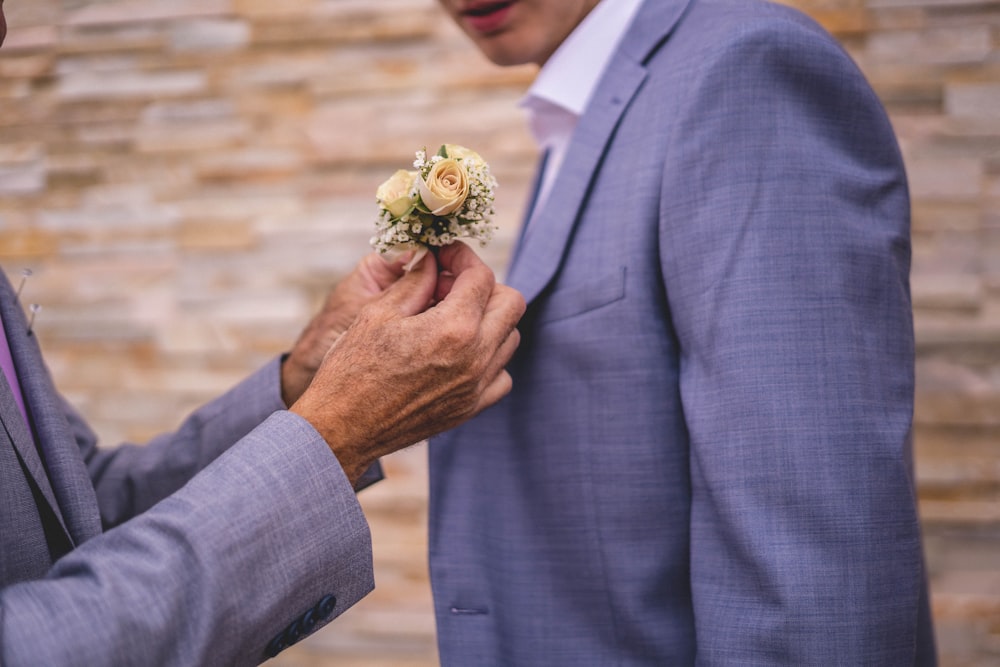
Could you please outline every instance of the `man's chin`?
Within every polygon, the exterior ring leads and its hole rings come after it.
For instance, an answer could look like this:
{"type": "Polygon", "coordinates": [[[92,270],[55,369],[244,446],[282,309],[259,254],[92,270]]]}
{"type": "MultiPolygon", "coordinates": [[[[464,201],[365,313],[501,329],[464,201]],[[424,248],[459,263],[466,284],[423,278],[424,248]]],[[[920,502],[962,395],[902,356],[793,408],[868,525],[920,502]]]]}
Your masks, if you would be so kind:
{"type": "Polygon", "coordinates": [[[500,34],[487,37],[478,36],[473,37],[473,41],[484,56],[494,64],[503,67],[525,65],[536,61],[522,48],[505,43],[505,35],[500,34]]]}

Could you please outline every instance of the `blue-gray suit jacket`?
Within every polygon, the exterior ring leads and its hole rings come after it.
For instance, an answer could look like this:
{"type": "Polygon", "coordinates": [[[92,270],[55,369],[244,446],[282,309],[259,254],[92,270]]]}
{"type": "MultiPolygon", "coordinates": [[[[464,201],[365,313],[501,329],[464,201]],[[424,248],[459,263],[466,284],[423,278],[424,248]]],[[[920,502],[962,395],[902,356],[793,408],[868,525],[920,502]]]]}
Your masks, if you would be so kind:
{"type": "Polygon", "coordinates": [[[647,0],[614,56],[578,126],[550,195],[523,236],[507,278],[529,301],[521,345],[511,366],[514,391],[496,407],[431,443],[431,567],[442,664],[448,667],[683,665],[920,665],[935,663],[912,471],[910,435],[914,389],[908,193],[899,152],[883,108],[851,60],[822,29],[792,9],[751,0],[647,0]]]}
{"type": "Polygon", "coordinates": [[[98,450],[93,433],[57,394],[7,279],[0,274],[0,309],[35,435],[31,436],[4,376],[0,373],[0,663],[4,666],[211,666],[255,664],[333,619],[373,587],[369,530],[347,479],[325,442],[306,421],[281,408],[277,362],[272,363],[216,401],[194,413],[178,431],[144,445],[98,450]]]}

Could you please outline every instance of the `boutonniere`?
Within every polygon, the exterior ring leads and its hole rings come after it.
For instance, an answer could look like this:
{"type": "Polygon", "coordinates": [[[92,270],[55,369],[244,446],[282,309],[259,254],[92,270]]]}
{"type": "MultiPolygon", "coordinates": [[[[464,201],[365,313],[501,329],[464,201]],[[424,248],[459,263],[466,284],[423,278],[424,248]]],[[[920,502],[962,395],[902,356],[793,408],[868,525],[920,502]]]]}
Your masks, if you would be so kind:
{"type": "Polygon", "coordinates": [[[430,248],[448,245],[461,238],[476,239],[483,247],[491,240],[496,228],[492,222],[495,189],[498,185],[488,165],[477,152],[458,145],[444,144],[433,156],[428,157],[425,149],[416,151],[414,170],[399,170],[377,188],[376,197],[379,211],[376,223],[376,235],[371,238],[371,246],[391,259],[411,250],[417,251],[405,268],[415,266],[430,248]]]}

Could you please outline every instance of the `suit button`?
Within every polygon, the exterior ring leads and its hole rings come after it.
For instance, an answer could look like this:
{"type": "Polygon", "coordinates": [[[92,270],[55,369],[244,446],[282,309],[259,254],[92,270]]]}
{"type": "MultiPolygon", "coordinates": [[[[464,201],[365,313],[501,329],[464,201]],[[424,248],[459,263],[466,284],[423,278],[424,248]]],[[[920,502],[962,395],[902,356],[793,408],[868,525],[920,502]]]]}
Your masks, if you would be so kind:
{"type": "Polygon", "coordinates": [[[284,634],[285,639],[289,645],[296,643],[303,635],[301,624],[301,620],[296,620],[288,626],[284,634]]]}
{"type": "Polygon", "coordinates": [[[316,625],[317,621],[317,611],[314,607],[305,613],[300,623],[301,630],[304,634],[312,631],[316,625]]]}
{"type": "Polygon", "coordinates": [[[265,657],[272,658],[278,655],[283,650],[289,646],[285,638],[285,633],[282,632],[271,640],[265,651],[265,657]]]}
{"type": "Polygon", "coordinates": [[[332,614],[336,606],[337,599],[332,595],[326,595],[316,605],[315,609],[318,614],[320,619],[326,619],[332,614]]]}

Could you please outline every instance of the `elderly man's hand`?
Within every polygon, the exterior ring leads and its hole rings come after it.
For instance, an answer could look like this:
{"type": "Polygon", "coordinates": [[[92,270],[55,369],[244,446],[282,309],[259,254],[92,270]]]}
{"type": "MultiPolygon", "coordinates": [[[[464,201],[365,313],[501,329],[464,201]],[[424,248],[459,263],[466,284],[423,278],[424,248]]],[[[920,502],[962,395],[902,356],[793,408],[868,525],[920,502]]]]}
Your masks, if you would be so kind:
{"type": "Polygon", "coordinates": [[[292,405],[308,387],[330,348],[354,321],[361,309],[398,280],[404,272],[402,267],[409,256],[392,263],[386,262],[379,254],[373,253],[363,258],[351,273],[336,285],[327,297],[321,310],[315,315],[301,334],[282,365],[281,374],[281,393],[286,406],[292,405]]]}
{"type": "Polygon", "coordinates": [[[308,420],[330,445],[353,484],[375,459],[458,425],[501,399],[511,389],[511,378],[504,369],[519,344],[519,334],[515,328],[526,307],[522,296],[511,288],[496,283],[493,273],[466,245],[455,244],[442,249],[438,256],[447,287],[439,287],[436,261],[431,253],[416,267],[361,310],[357,319],[332,347],[310,386],[290,409],[308,420]]]}

